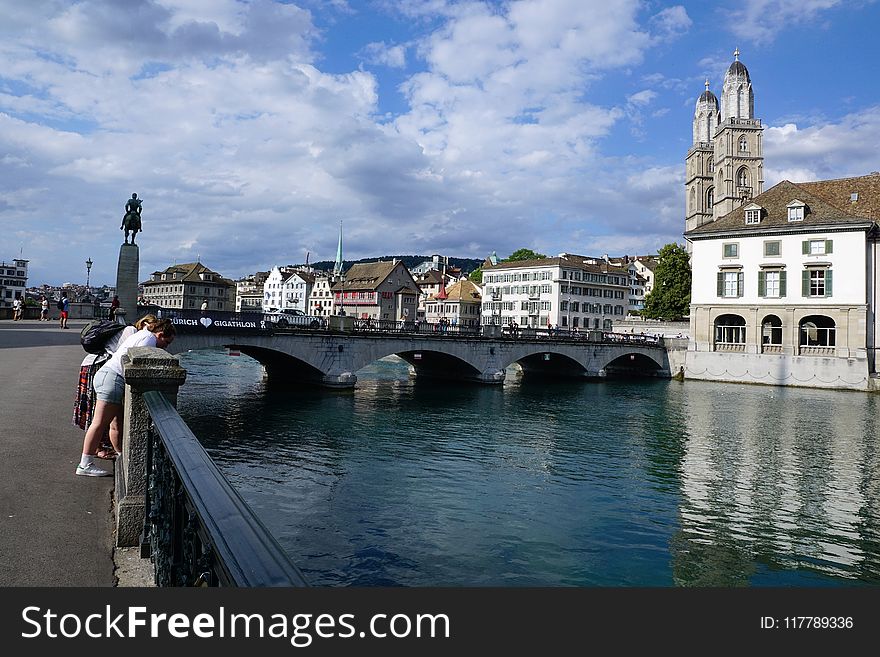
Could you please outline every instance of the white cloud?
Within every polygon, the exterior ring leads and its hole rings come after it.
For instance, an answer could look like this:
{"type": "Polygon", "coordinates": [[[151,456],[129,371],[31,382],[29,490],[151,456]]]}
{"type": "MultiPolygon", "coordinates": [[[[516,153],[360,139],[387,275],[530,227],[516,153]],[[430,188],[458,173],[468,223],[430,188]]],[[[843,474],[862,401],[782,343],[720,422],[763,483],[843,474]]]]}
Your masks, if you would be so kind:
{"type": "Polygon", "coordinates": [[[738,4],[724,8],[723,13],[731,15],[728,23],[733,34],[743,40],[757,44],[773,40],[778,33],[798,25],[807,24],[815,27],[821,13],[842,4],[842,0],[744,0],[738,4]]]}
{"type": "Polygon", "coordinates": [[[675,39],[687,33],[694,24],[683,6],[678,5],[671,7],[665,8],[652,17],[649,22],[655,38],[664,41],[675,39]]]}
{"type": "Polygon", "coordinates": [[[796,182],[863,175],[878,170],[876,144],[880,143],[880,107],[871,107],[862,111],[844,116],[840,121],[801,128],[792,123],[779,126],[767,126],[764,131],[765,161],[765,189],[784,179],[796,182]]]}
{"type": "Polygon", "coordinates": [[[364,55],[369,63],[387,66],[394,68],[404,68],[406,65],[406,47],[402,45],[389,45],[383,42],[373,42],[366,45],[364,49],[364,55]]]}

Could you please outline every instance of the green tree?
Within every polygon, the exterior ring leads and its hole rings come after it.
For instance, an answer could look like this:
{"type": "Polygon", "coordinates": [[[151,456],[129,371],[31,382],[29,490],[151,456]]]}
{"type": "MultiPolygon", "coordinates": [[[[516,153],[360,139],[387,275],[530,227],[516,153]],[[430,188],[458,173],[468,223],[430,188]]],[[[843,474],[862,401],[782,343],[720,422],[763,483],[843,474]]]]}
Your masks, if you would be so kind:
{"type": "Polygon", "coordinates": [[[664,246],[658,253],[659,262],[654,272],[654,285],[652,291],[646,298],[643,315],[648,318],[664,320],[677,320],[689,315],[691,295],[691,271],[688,253],[685,248],[675,243],[671,243],[664,246]]]}
{"type": "Polygon", "coordinates": [[[478,285],[482,285],[482,267],[480,267],[471,272],[468,277],[470,281],[478,285]]]}
{"type": "Polygon", "coordinates": [[[520,248],[512,253],[508,258],[504,259],[503,262],[509,262],[531,260],[536,260],[546,258],[547,256],[526,248],[520,248]]]}

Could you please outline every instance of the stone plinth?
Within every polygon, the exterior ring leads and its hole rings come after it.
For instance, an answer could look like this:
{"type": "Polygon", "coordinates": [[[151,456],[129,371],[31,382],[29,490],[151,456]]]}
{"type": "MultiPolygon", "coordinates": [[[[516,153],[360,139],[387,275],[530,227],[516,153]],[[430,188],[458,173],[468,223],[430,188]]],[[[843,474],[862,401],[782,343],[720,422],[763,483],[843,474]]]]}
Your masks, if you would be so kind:
{"type": "Polygon", "coordinates": [[[146,456],[150,429],[150,418],[142,394],[148,391],[160,391],[176,406],[178,387],[184,383],[187,371],[180,366],[178,358],[161,349],[150,347],[132,347],[123,358],[126,386],[124,404],[123,442],[121,464],[116,470],[116,525],[116,547],[138,546],[145,518],[145,495],[148,484],[146,456]]]}
{"type": "Polygon", "coordinates": [[[117,270],[116,291],[120,301],[120,307],[125,310],[121,314],[130,323],[136,321],[137,303],[137,294],[139,278],[139,250],[137,244],[122,244],[120,248],[117,270]]]}

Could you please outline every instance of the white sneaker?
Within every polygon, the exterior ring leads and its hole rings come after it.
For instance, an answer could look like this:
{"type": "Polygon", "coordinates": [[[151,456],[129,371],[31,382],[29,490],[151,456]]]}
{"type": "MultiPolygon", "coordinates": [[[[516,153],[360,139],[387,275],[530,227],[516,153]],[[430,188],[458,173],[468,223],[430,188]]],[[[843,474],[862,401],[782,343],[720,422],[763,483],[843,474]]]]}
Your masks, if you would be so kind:
{"type": "Polygon", "coordinates": [[[93,463],[92,463],[84,467],[78,464],[75,475],[99,477],[100,476],[110,476],[114,473],[110,471],[104,470],[98,467],[93,463]]]}

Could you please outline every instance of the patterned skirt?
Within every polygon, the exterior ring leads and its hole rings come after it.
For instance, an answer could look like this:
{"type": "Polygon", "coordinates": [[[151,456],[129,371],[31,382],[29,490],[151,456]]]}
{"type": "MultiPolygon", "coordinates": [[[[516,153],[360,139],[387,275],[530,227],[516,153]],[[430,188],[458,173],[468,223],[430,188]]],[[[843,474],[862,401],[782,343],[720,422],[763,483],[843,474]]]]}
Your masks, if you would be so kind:
{"type": "Polygon", "coordinates": [[[86,430],[91,423],[94,411],[96,399],[96,394],[93,385],[93,379],[94,375],[108,359],[104,358],[96,360],[93,364],[81,366],[80,371],[76,398],[73,413],[73,424],[84,430],[86,430]]]}

